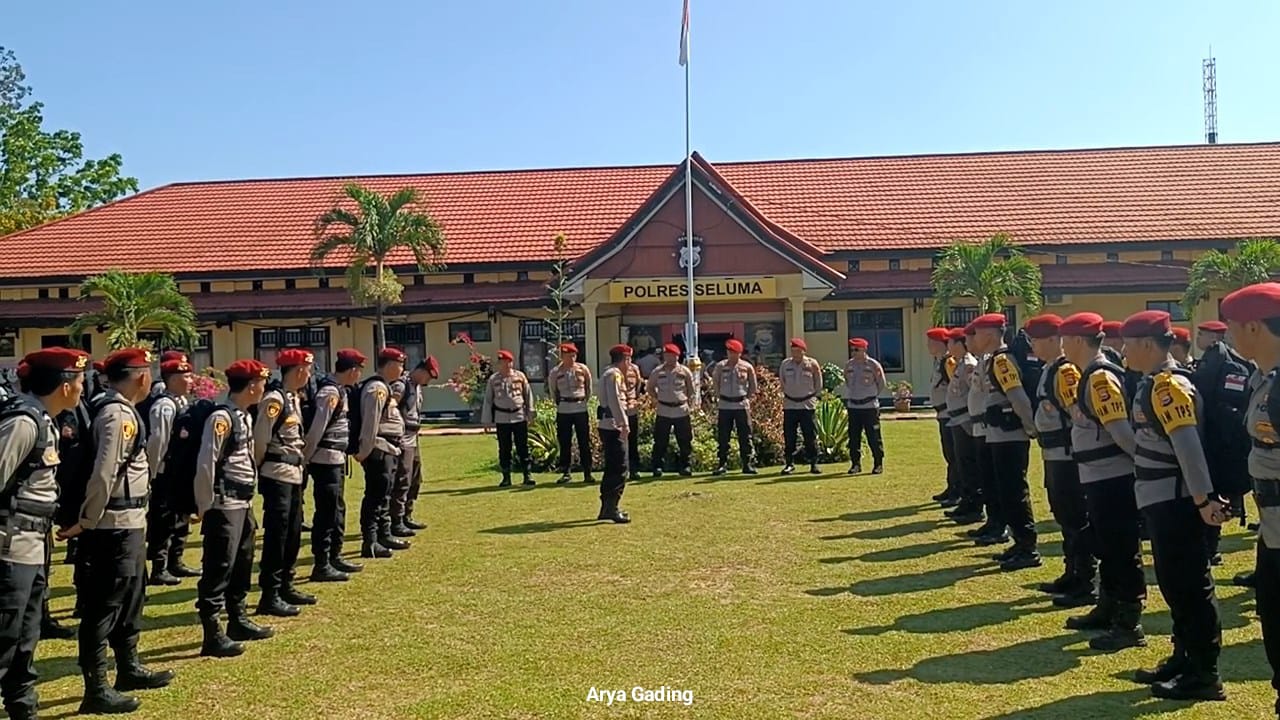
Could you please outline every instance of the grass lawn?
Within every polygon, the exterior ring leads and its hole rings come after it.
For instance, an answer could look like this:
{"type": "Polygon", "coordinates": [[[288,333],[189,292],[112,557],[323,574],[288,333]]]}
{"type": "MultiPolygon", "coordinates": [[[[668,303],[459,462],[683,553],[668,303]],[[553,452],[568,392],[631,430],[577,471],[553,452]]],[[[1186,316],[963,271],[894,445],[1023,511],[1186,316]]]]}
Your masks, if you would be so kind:
{"type": "MultiPolygon", "coordinates": [[[[1221,659],[1230,701],[1196,706],[1155,700],[1123,675],[1167,655],[1170,617],[1153,582],[1145,623],[1152,645],[1108,656],[1089,651],[1086,635],[1061,629],[1067,615],[1030,588],[1061,571],[1059,536],[1048,517],[1037,457],[1031,471],[1046,567],[1010,574],[996,572],[987,552],[963,540],[928,499],[941,486],[942,468],[933,422],[886,422],[889,457],[885,476],[844,477],[844,465],[827,467],[828,475],[698,477],[643,482],[629,486],[623,504],[636,521],[627,527],[596,523],[597,490],[579,483],[558,487],[544,474],[535,488],[497,489],[492,436],[426,438],[422,443],[428,479],[420,505],[432,527],[392,560],[366,561],[366,570],[348,584],[309,587],[321,600],[300,617],[272,623],[280,634],[230,661],[198,658],[200,634],[193,608],[194,581],[151,593],[141,646],[150,665],[177,669],[178,679],[171,688],[143,693],[139,718],[596,718],[1132,718],[1137,717],[1266,718],[1273,700],[1251,592],[1219,586],[1226,645],[1221,659]],[[591,687],[608,689],[669,688],[693,691],[693,704],[587,703],[591,687]]],[[[38,650],[45,717],[64,717],[76,711],[81,691],[73,641],[48,641],[38,650]]],[[[1233,524],[1223,541],[1228,563],[1216,573],[1221,582],[1252,565],[1253,538],[1233,524]]],[[[72,604],[69,567],[55,565],[55,610],[64,617],[72,604]]],[[[347,493],[349,536],[355,535],[360,493],[353,482],[347,493]]],[[[302,576],[309,572],[310,552],[304,546],[302,576]]]]}

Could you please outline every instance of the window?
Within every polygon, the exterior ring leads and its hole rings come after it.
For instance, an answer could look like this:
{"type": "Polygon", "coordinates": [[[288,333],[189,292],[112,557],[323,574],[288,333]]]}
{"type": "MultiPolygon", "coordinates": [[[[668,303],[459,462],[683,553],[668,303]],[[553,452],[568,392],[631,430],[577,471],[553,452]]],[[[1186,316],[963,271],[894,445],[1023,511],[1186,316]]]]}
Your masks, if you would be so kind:
{"type": "Polygon", "coordinates": [[[39,288],[37,292],[38,299],[49,299],[49,288],[39,288]]]}
{"type": "Polygon", "coordinates": [[[318,284],[319,288],[324,289],[328,289],[330,286],[330,279],[327,277],[319,277],[318,284]]]}
{"type": "Polygon", "coordinates": [[[69,299],[70,295],[70,288],[66,287],[58,288],[58,299],[69,299]]]}
{"type": "Polygon", "coordinates": [[[397,323],[385,325],[385,335],[387,344],[401,349],[408,357],[407,366],[411,368],[426,357],[425,327],[423,323],[397,323]]]}
{"type": "Polygon", "coordinates": [[[516,275],[517,281],[529,281],[529,271],[518,271],[516,275]]]}
{"type": "Polygon", "coordinates": [[[17,342],[17,336],[13,334],[4,334],[0,336],[0,357],[5,358],[14,358],[17,354],[16,348],[17,342]]]}
{"type": "Polygon", "coordinates": [[[329,330],[327,326],[311,327],[268,328],[254,330],[256,359],[274,368],[277,350],[287,348],[304,348],[313,352],[315,366],[321,368],[330,368],[329,347],[330,343],[329,330]]]}
{"type": "Polygon", "coordinates": [[[1119,253],[1106,253],[1106,262],[1111,263],[1115,263],[1119,262],[1119,253]]]}
{"type": "Polygon", "coordinates": [[[860,260],[849,260],[848,263],[848,272],[860,272],[860,260]]]}
{"type": "MultiPolygon", "coordinates": [[[[53,347],[61,347],[72,348],[76,347],[67,335],[42,335],[41,340],[41,348],[45,349],[53,347]]],[[[92,355],[93,349],[92,337],[87,333],[81,337],[80,349],[92,355]]]]}
{"type": "Polygon", "coordinates": [[[1055,264],[1060,265],[1068,265],[1068,256],[1063,254],[1056,254],[1055,257],[1055,264]]]}
{"type": "MultiPolygon", "coordinates": [[[[520,350],[518,360],[520,369],[534,382],[544,382],[550,368],[558,363],[557,338],[552,337],[544,321],[540,320],[520,320],[520,350]]],[[[585,320],[579,319],[566,321],[562,329],[565,341],[574,343],[579,349],[578,361],[590,365],[585,336],[585,320]]]]}
{"type": "Polygon", "coordinates": [[[936,254],[930,257],[930,269],[936,269],[939,265],[940,261],[940,257],[936,254]]]}
{"type": "Polygon", "coordinates": [[[452,322],[448,324],[448,331],[450,340],[456,339],[459,335],[464,334],[468,336],[473,342],[479,343],[492,341],[492,326],[490,322],[486,321],[478,321],[476,322],[452,322]]]}
{"type": "Polygon", "coordinates": [[[848,337],[863,337],[869,342],[868,354],[878,360],[887,372],[902,372],[905,368],[905,359],[903,337],[903,311],[899,309],[888,309],[884,310],[852,310],[848,312],[848,337]]]}
{"type": "Polygon", "coordinates": [[[894,271],[901,269],[901,259],[889,259],[889,270],[894,271]]]}
{"type": "Polygon", "coordinates": [[[462,284],[474,284],[475,280],[475,277],[473,273],[464,273],[462,279],[462,284]]]}
{"type": "Polygon", "coordinates": [[[1174,252],[1171,250],[1161,250],[1160,261],[1174,261],[1174,252]]]}
{"type": "MultiPolygon", "coordinates": [[[[963,327],[980,315],[978,308],[974,307],[950,307],[947,317],[947,327],[963,327]]],[[[1006,341],[1011,340],[1018,330],[1016,306],[1006,306],[1003,311],[1007,321],[1007,328],[1006,341]]]]}
{"type": "Polygon", "coordinates": [[[804,332],[825,332],[837,330],[837,313],[833,310],[823,310],[819,311],[804,311],[804,332]]]}
{"type": "Polygon", "coordinates": [[[1064,301],[1064,295],[1060,293],[1047,293],[1045,296],[1045,303],[1051,305],[1062,304],[1064,301]]]}
{"type": "Polygon", "coordinates": [[[263,290],[263,281],[259,280],[253,280],[251,285],[252,291],[259,291],[263,290]]]}
{"type": "Polygon", "coordinates": [[[200,282],[199,287],[199,292],[203,294],[207,294],[211,292],[211,282],[200,282]]]}
{"type": "Polygon", "coordinates": [[[194,369],[198,372],[213,365],[212,342],[212,331],[198,331],[197,336],[197,340],[194,347],[189,355],[189,359],[194,369]]]}
{"type": "Polygon", "coordinates": [[[1146,306],[1146,310],[1153,310],[1164,311],[1169,313],[1173,322],[1187,322],[1187,318],[1179,301],[1173,300],[1168,300],[1164,301],[1147,301],[1146,306]]]}
{"type": "Polygon", "coordinates": [[[285,281],[285,290],[292,290],[296,289],[296,279],[291,278],[287,278],[285,281]]]}
{"type": "Polygon", "coordinates": [[[421,286],[425,284],[425,276],[422,274],[414,274],[413,284],[416,286],[421,286]]]}

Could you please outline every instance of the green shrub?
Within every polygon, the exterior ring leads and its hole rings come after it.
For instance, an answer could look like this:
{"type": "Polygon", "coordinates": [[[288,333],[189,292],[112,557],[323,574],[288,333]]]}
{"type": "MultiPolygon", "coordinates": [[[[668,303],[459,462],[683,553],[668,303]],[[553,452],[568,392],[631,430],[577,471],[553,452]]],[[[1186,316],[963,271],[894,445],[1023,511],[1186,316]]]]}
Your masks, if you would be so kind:
{"type": "Polygon", "coordinates": [[[833,363],[826,363],[822,365],[823,387],[825,391],[838,393],[838,389],[844,384],[844,369],[840,366],[833,363]]]}
{"type": "Polygon", "coordinates": [[[824,463],[845,461],[849,460],[848,445],[848,414],[841,398],[830,393],[824,393],[819,403],[815,416],[815,422],[819,461],[824,463]]]}

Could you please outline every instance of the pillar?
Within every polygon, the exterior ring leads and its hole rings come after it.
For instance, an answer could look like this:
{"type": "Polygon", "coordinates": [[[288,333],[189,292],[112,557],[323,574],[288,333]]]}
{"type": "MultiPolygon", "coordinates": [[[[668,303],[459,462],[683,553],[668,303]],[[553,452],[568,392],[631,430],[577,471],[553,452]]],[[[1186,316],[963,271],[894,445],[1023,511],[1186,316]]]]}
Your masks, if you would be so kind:
{"type": "Polygon", "coordinates": [[[804,311],[806,298],[803,296],[793,296],[788,298],[789,313],[787,327],[787,331],[788,337],[802,337],[804,325],[804,311]]]}
{"type": "Polygon", "coordinates": [[[598,376],[601,371],[599,344],[597,334],[597,324],[598,302],[586,302],[582,305],[584,314],[585,336],[586,350],[590,357],[592,373],[598,376]]]}

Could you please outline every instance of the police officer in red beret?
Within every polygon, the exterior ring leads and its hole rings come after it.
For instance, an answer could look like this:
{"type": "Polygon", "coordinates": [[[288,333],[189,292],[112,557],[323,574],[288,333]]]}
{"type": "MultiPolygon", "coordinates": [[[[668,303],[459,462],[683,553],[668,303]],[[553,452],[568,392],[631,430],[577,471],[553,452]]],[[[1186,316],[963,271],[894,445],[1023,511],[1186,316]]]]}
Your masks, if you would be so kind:
{"type": "Polygon", "coordinates": [[[652,466],[653,478],[662,477],[671,435],[674,430],[677,442],[677,469],[682,476],[692,476],[690,461],[693,434],[689,404],[695,395],[695,379],[691,370],[678,362],[682,351],[673,342],[662,347],[662,364],[655,368],[648,378],[646,387],[648,395],[656,402],[652,466]]]}
{"type": "Polygon", "coordinates": [[[556,481],[561,484],[571,482],[572,444],[576,438],[580,461],[585,483],[593,483],[589,419],[587,413],[588,404],[593,391],[593,377],[588,366],[577,361],[578,349],[575,344],[567,342],[559,346],[559,362],[548,374],[546,385],[557,408],[556,425],[561,477],[556,481]]]}
{"type": "Polygon", "coordinates": [[[482,423],[486,429],[496,429],[499,455],[499,463],[502,475],[499,487],[511,487],[512,455],[513,446],[522,466],[524,486],[532,486],[536,484],[531,475],[528,439],[528,423],[534,411],[531,385],[527,376],[521,371],[514,368],[514,355],[511,351],[503,349],[497,352],[497,370],[487,379],[482,405],[482,423]]]}
{"type": "Polygon", "coordinates": [[[933,496],[933,500],[942,503],[944,507],[953,507],[959,504],[961,494],[959,477],[960,467],[954,452],[954,437],[948,426],[950,416],[948,412],[947,392],[957,361],[949,353],[950,329],[935,326],[926,332],[928,350],[932,360],[931,365],[932,370],[929,389],[930,404],[935,413],[939,428],[940,444],[946,467],[946,486],[943,491],[933,496]]]}
{"type": "Polygon", "coordinates": [[[408,549],[410,542],[391,535],[390,499],[404,435],[404,421],[397,404],[392,398],[390,384],[401,376],[407,356],[398,348],[386,347],[378,355],[376,365],[377,372],[363,383],[360,390],[361,425],[356,458],[363,465],[366,485],[360,513],[362,533],[362,558],[389,558],[394,550],[408,549]]]}
{"type": "Polygon", "coordinates": [[[422,476],[419,442],[421,423],[422,388],[439,376],[439,365],[434,357],[428,356],[391,385],[392,393],[398,398],[399,406],[405,425],[396,477],[391,496],[391,534],[396,537],[413,537],[418,530],[426,529],[426,525],[415,520],[412,516],[414,503],[418,496],[422,476]]]}
{"type": "Polygon", "coordinates": [[[152,480],[152,491],[147,520],[147,555],[153,566],[148,584],[163,586],[179,585],[182,578],[199,576],[199,572],[184,565],[182,558],[190,531],[188,514],[171,509],[170,497],[174,483],[190,483],[192,478],[175,478],[164,472],[164,461],[178,414],[190,404],[190,394],[193,378],[191,365],[184,359],[170,359],[161,361],[162,382],[158,393],[154,392],[137,406],[146,422],[148,431],[147,454],[152,480]]]}
{"type": "Polygon", "coordinates": [[[753,454],[749,413],[750,404],[758,388],[757,375],[754,367],[742,357],[744,347],[740,340],[730,338],[725,344],[727,359],[715,364],[711,371],[712,381],[718,393],[717,439],[719,467],[712,474],[719,476],[728,473],[729,438],[736,431],[743,474],[753,475],[758,473],[752,462],[753,454]]]}
{"type": "Polygon", "coordinates": [[[808,460],[811,474],[820,474],[816,437],[815,416],[818,400],[823,388],[822,369],[817,360],[807,355],[807,344],[804,339],[796,337],[790,340],[790,357],[782,361],[778,372],[784,398],[783,407],[784,458],[785,464],[781,474],[789,475],[795,472],[796,436],[798,432],[803,436],[805,455],[808,460]]]}
{"type": "Polygon", "coordinates": [[[621,524],[630,522],[629,515],[618,508],[625,488],[628,462],[627,437],[637,429],[632,427],[626,412],[626,374],[629,369],[632,351],[628,345],[616,345],[610,349],[610,365],[600,377],[601,396],[598,408],[598,432],[602,443],[604,467],[600,489],[601,504],[598,519],[621,524]]]}
{"type": "Polygon", "coordinates": [[[861,445],[864,431],[873,460],[873,474],[883,473],[884,448],[879,417],[880,395],[885,391],[887,384],[883,368],[877,360],[868,356],[869,342],[863,338],[853,338],[849,340],[850,358],[845,367],[843,397],[848,413],[848,446],[851,458],[850,474],[861,474],[861,445]]]}

